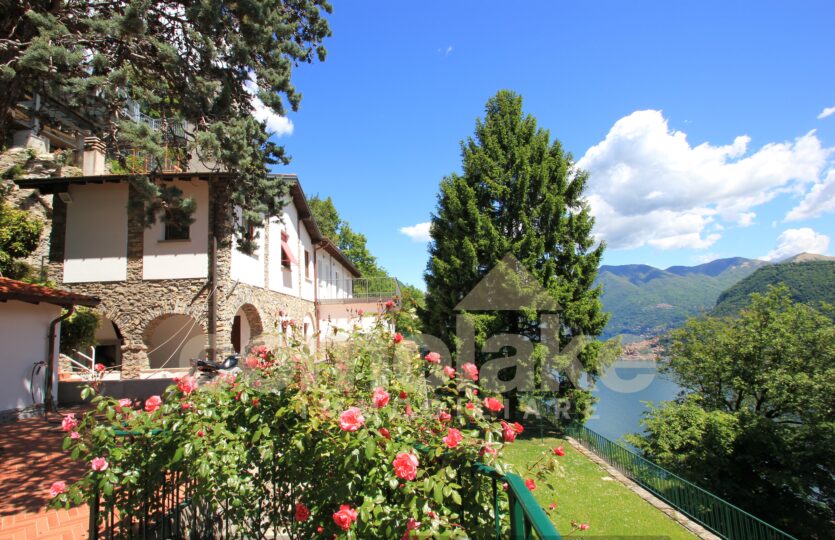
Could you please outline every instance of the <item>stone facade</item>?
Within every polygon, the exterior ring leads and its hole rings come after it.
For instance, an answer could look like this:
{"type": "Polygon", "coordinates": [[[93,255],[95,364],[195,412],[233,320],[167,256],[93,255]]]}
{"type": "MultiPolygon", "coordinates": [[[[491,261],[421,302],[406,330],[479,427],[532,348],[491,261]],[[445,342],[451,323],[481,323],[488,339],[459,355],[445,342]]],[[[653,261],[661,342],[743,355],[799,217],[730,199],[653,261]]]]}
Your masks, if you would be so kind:
{"type": "MultiPolygon", "coordinates": [[[[242,309],[253,335],[279,333],[282,316],[301,321],[307,315],[315,321],[315,307],[313,302],[263,288],[235,282],[231,278],[232,244],[232,210],[228,195],[228,180],[209,179],[210,206],[209,211],[210,251],[212,244],[211,231],[215,231],[217,239],[217,280],[213,303],[211,269],[208,279],[185,279],[143,280],[144,228],[129,219],[127,255],[127,281],[116,282],[62,283],[66,220],[66,206],[57,195],[53,197],[52,229],[50,234],[48,276],[64,289],[98,297],[102,301],[98,308],[102,315],[114,323],[123,337],[122,351],[122,378],[137,378],[143,370],[151,368],[148,353],[149,340],[157,326],[170,316],[179,314],[193,317],[207,335],[214,331],[219,356],[232,351],[232,325],[236,313],[242,309]],[[212,328],[212,308],[217,303],[216,328],[212,328]]],[[[266,241],[265,253],[269,245],[266,241]]],[[[134,195],[132,188],[129,197],[134,195]]]]}

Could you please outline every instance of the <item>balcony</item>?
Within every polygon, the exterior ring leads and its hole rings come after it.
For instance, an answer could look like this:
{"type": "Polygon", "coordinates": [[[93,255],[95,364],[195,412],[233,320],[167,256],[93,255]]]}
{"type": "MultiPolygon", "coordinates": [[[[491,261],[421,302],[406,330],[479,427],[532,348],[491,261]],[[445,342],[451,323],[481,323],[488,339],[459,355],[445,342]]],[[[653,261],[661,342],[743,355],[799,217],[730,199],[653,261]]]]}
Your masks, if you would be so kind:
{"type": "Polygon", "coordinates": [[[320,282],[318,298],[319,303],[323,305],[334,304],[376,304],[398,299],[401,294],[398,280],[393,277],[376,277],[374,278],[359,278],[332,280],[328,281],[324,280],[320,282]]]}

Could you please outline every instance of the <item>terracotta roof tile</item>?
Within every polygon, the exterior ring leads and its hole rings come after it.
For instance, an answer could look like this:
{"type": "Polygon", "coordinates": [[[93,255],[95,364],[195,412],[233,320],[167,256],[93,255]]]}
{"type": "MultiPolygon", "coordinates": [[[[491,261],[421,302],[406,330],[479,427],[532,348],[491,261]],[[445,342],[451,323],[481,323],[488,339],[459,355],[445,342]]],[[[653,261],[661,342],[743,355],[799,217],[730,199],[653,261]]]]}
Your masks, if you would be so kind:
{"type": "Polygon", "coordinates": [[[101,300],[97,298],[43,286],[30,284],[6,278],[0,277],[0,302],[15,300],[33,303],[43,302],[66,307],[71,305],[94,306],[99,304],[101,300]]]}

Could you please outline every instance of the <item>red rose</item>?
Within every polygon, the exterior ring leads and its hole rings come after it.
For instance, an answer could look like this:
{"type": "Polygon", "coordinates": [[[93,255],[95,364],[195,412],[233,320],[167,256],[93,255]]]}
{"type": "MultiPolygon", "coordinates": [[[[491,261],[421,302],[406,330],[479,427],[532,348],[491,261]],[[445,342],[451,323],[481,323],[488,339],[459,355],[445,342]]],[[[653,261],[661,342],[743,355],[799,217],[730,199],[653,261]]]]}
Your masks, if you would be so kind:
{"type": "Polygon", "coordinates": [[[398,398],[402,400],[407,399],[408,395],[407,392],[403,391],[400,391],[398,398]]]}
{"type": "Polygon", "coordinates": [[[295,515],[294,517],[296,521],[303,522],[307,520],[310,516],[310,512],[308,508],[302,503],[295,503],[295,515]]]}
{"type": "Polygon", "coordinates": [[[500,401],[491,397],[489,397],[484,399],[483,403],[486,408],[494,412],[498,412],[502,410],[504,406],[500,401]]]}
{"type": "Polygon", "coordinates": [[[451,414],[444,410],[441,410],[438,416],[438,420],[442,423],[450,422],[451,418],[451,414]]]}
{"type": "Polygon", "coordinates": [[[475,409],[475,405],[471,402],[468,402],[465,406],[467,410],[472,411],[475,409]]]}
{"type": "Polygon", "coordinates": [[[445,444],[450,448],[456,448],[463,439],[462,435],[460,431],[454,428],[449,428],[446,436],[442,439],[445,444]]]}
{"type": "Polygon", "coordinates": [[[478,381],[479,373],[477,366],[472,363],[464,363],[461,367],[466,377],[467,378],[474,381],[478,381]]]}
{"type": "Polygon", "coordinates": [[[192,393],[197,387],[196,381],[190,377],[187,376],[180,379],[177,383],[178,388],[184,395],[188,395],[192,393]]]}
{"type": "Polygon", "coordinates": [[[421,525],[421,523],[417,521],[413,518],[409,518],[406,525],[406,530],[403,535],[401,540],[409,540],[411,537],[411,531],[418,529],[421,525]]]}
{"type": "Polygon", "coordinates": [[[259,358],[252,356],[250,356],[246,358],[245,363],[248,368],[253,369],[258,368],[260,364],[260,362],[259,358]]]}
{"type": "Polygon", "coordinates": [[[513,426],[502,420],[501,423],[503,437],[505,442],[513,442],[518,434],[513,427],[513,426]]]}
{"type": "Polygon", "coordinates": [[[385,308],[388,310],[390,310],[394,308],[394,302],[391,300],[390,300],[385,303],[385,308]]]}
{"type": "Polygon", "coordinates": [[[377,408],[381,408],[385,407],[388,403],[390,399],[390,395],[381,387],[376,387],[373,392],[372,397],[373,403],[377,408]]]}
{"type": "Polygon", "coordinates": [[[400,452],[393,461],[393,464],[396,476],[405,480],[414,480],[416,476],[417,468],[419,464],[418,458],[412,454],[407,452],[400,452]]]}
{"type": "Polygon", "coordinates": [[[440,363],[440,357],[439,353],[435,352],[429,352],[425,357],[425,358],[429,363],[438,364],[440,363]]]}
{"type": "Polygon", "coordinates": [[[565,452],[562,446],[560,446],[553,449],[553,453],[558,456],[564,456],[565,454],[565,452]]]}
{"type": "Polygon", "coordinates": [[[493,455],[495,455],[499,452],[494,448],[492,448],[489,444],[485,444],[480,450],[479,455],[482,456],[486,454],[493,455]]]}
{"type": "Polygon", "coordinates": [[[358,513],[348,505],[341,505],[339,510],[333,514],[333,519],[337,526],[338,526],[345,531],[349,530],[353,522],[357,520],[358,513]]]}
{"type": "Polygon", "coordinates": [[[533,479],[526,479],[525,482],[526,487],[531,491],[535,490],[536,489],[536,485],[533,479]]]}
{"type": "Polygon", "coordinates": [[[362,415],[361,410],[357,407],[351,407],[340,414],[339,423],[342,430],[353,432],[357,431],[364,423],[364,418],[362,415]]]}
{"type": "Polygon", "coordinates": [[[396,332],[393,338],[394,343],[397,344],[401,343],[403,339],[402,333],[396,332]]]}
{"type": "Polygon", "coordinates": [[[380,435],[389,440],[391,439],[391,436],[389,430],[383,427],[380,427],[378,431],[380,435]]]}
{"type": "Polygon", "coordinates": [[[144,410],[149,413],[153,412],[160,408],[162,401],[159,395],[154,395],[145,400],[144,410]]]}
{"type": "Polygon", "coordinates": [[[96,363],[94,367],[95,371],[101,373],[103,373],[104,372],[106,368],[105,368],[104,364],[98,363],[96,363]]]}
{"type": "Polygon", "coordinates": [[[521,434],[524,430],[523,426],[517,422],[514,422],[512,425],[513,430],[518,434],[521,434]]]}

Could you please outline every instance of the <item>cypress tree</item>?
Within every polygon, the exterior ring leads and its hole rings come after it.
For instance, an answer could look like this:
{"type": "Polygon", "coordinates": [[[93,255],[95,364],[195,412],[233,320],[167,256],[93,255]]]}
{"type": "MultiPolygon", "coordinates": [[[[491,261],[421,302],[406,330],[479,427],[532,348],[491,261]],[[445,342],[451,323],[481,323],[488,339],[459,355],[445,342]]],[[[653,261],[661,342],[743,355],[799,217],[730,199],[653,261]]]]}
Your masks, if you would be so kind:
{"type": "MultiPolygon", "coordinates": [[[[549,131],[538,127],[535,117],[523,113],[521,96],[504,89],[487,102],[485,119],[476,121],[475,135],[462,142],[462,173],[450,175],[442,180],[431,227],[430,257],[425,275],[427,287],[426,308],[422,313],[425,332],[443,339],[454,351],[462,345],[456,341],[456,306],[509,252],[535,277],[536,281],[559,308],[560,328],[550,330],[558,334],[561,348],[567,346],[575,336],[598,336],[608,320],[599,300],[601,289],[593,285],[604,248],[603,242],[596,246],[592,233],[593,220],[583,195],[588,175],[575,167],[571,154],[564,151],[558,140],[551,141],[549,131]]],[[[526,336],[534,344],[542,343],[538,315],[524,310],[463,313],[474,326],[476,347],[480,348],[489,336],[504,333],[526,336]]],[[[598,373],[602,359],[600,343],[590,340],[583,346],[578,358],[592,377],[598,373]]],[[[579,397],[565,379],[560,384],[563,392],[579,397]]],[[[476,354],[475,361],[480,365],[489,359],[485,354],[476,354]]],[[[543,351],[535,345],[536,356],[542,357],[543,351]]],[[[458,363],[469,362],[473,358],[458,358],[458,363]]]]}

